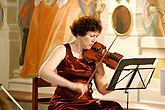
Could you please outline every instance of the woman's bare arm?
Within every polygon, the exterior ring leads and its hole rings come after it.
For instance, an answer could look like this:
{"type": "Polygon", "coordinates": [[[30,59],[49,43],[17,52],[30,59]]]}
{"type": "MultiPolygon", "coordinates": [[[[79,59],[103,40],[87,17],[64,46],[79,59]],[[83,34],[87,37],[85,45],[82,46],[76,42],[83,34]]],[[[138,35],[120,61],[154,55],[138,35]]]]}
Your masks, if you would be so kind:
{"type": "Polygon", "coordinates": [[[103,64],[100,64],[99,68],[98,69],[96,74],[95,75],[94,81],[97,89],[99,93],[103,94],[101,95],[107,95],[105,94],[109,93],[113,91],[107,91],[106,88],[108,85],[105,72],[104,69],[103,64]]]}
{"type": "Polygon", "coordinates": [[[39,72],[40,77],[47,81],[47,82],[55,84],[59,86],[66,87],[78,92],[82,92],[81,93],[85,91],[83,90],[87,87],[84,84],[80,83],[78,83],[72,82],[62,77],[55,73],[55,71],[57,67],[60,63],[65,57],[66,53],[66,48],[62,45],[58,47],[52,52],[52,54],[50,56],[41,67],[40,71],[39,72]]]}

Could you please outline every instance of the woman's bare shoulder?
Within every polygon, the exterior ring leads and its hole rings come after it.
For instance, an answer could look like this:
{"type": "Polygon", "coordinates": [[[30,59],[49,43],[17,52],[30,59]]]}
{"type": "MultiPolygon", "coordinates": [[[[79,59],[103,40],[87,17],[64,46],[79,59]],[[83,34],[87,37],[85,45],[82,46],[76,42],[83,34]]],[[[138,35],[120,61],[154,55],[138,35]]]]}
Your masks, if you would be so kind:
{"type": "Polygon", "coordinates": [[[63,45],[59,45],[53,50],[66,50],[66,47],[63,45]]]}
{"type": "Polygon", "coordinates": [[[63,56],[64,55],[65,57],[66,51],[66,47],[64,45],[60,45],[58,46],[53,50],[52,54],[61,54],[63,56]]]}

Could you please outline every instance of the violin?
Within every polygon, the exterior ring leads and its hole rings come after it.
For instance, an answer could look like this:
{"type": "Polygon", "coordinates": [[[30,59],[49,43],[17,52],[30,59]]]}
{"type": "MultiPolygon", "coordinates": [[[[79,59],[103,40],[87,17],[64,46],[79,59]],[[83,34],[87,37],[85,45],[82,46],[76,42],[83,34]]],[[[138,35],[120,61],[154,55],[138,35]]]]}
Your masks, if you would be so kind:
{"type": "MultiPolygon", "coordinates": [[[[106,51],[106,47],[102,44],[98,42],[94,42],[96,43],[90,48],[92,49],[89,49],[83,50],[82,54],[84,59],[89,63],[94,62],[94,61],[99,62],[92,74],[88,81],[87,81],[86,85],[88,85],[94,76],[97,71],[97,70],[99,66],[102,62],[106,64],[106,65],[112,69],[115,69],[117,66],[119,62],[123,57],[123,55],[116,53],[117,52],[113,53],[109,52],[109,50],[118,36],[116,36],[116,37],[108,49],[106,51]]],[[[80,95],[78,99],[82,96],[80,95]]]]}
{"type": "Polygon", "coordinates": [[[82,51],[84,52],[82,53],[85,60],[89,63],[96,61],[96,62],[100,62],[101,58],[103,60],[101,61],[107,65],[105,66],[107,66],[112,69],[115,69],[117,66],[121,58],[122,60],[123,56],[123,55],[120,54],[115,52],[113,53],[109,52],[105,52],[107,51],[105,46],[102,44],[98,42],[94,42],[96,43],[90,48],[92,49],[87,49],[82,51]],[[104,54],[105,56],[103,59],[104,54]]]}

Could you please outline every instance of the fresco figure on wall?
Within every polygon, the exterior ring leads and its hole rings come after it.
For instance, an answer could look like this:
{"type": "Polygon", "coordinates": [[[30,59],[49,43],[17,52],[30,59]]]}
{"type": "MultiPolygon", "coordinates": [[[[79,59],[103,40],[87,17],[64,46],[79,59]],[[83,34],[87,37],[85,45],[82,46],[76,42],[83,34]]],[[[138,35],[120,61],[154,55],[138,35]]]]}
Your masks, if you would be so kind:
{"type": "Polygon", "coordinates": [[[33,12],[35,7],[34,4],[34,0],[25,0],[19,12],[18,17],[18,23],[22,31],[23,31],[22,44],[21,54],[19,58],[19,65],[22,66],[24,62],[24,58],[26,46],[28,35],[30,25],[33,12]]]}
{"type": "Polygon", "coordinates": [[[78,2],[81,8],[82,12],[80,12],[84,15],[89,15],[89,14],[93,15],[98,18],[100,18],[100,15],[103,11],[105,7],[105,4],[101,2],[103,1],[101,0],[78,0],[78,2]]]}
{"type": "Polygon", "coordinates": [[[92,14],[91,12],[95,12],[92,10],[95,10],[95,4],[94,6],[96,0],[82,0],[85,4],[87,1],[91,3],[89,4],[94,4],[89,7],[84,8],[83,6],[87,6],[85,5],[80,5],[80,0],[79,1],[75,0],[36,0],[35,3],[35,7],[32,18],[28,37],[25,54],[23,67],[20,75],[23,77],[39,75],[38,74],[39,69],[42,64],[47,58],[55,47],[59,45],[67,42],[70,41],[71,37],[71,33],[69,29],[71,24],[73,21],[75,19],[82,14],[88,14],[83,10],[89,10],[90,7],[90,14],[92,14]]]}
{"type": "Polygon", "coordinates": [[[144,0],[143,11],[142,16],[143,14],[144,27],[147,34],[147,35],[154,36],[165,36],[165,1],[161,0],[144,0]]]}
{"type": "Polygon", "coordinates": [[[49,54],[54,48],[55,47],[60,44],[68,41],[71,35],[69,29],[70,24],[74,18],[75,19],[78,16],[81,10],[78,4],[75,0],[36,0],[35,3],[35,7],[32,18],[30,28],[27,42],[25,55],[24,60],[24,64],[21,72],[21,76],[24,77],[28,76],[37,75],[39,69],[44,60],[48,57],[49,54]]]}

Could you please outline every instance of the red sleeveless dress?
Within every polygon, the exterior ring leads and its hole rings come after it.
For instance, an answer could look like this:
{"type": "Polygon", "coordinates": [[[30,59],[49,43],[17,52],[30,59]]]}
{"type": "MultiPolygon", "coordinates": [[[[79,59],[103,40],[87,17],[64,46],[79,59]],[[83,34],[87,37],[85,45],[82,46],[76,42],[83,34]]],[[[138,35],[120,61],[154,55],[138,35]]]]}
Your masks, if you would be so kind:
{"type": "MultiPolygon", "coordinates": [[[[54,95],[50,102],[50,105],[48,106],[48,110],[123,110],[123,108],[117,102],[111,101],[104,101],[97,99],[93,99],[92,96],[93,91],[92,90],[92,83],[90,82],[88,86],[88,91],[82,96],[81,96],[79,100],[78,98],[80,95],[80,94],[67,88],[58,86],[57,87],[55,91],[54,95]]],[[[73,56],[71,50],[70,44],[66,43],[68,44],[63,45],[66,47],[66,55],[64,59],[59,65],[57,68],[57,74],[73,82],[78,82],[87,83],[88,80],[92,74],[95,68],[95,63],[88,63],[83,59],[79,59],[73,56]]]]}

